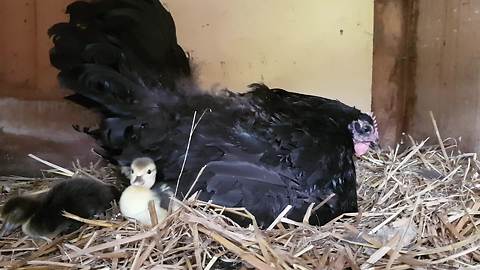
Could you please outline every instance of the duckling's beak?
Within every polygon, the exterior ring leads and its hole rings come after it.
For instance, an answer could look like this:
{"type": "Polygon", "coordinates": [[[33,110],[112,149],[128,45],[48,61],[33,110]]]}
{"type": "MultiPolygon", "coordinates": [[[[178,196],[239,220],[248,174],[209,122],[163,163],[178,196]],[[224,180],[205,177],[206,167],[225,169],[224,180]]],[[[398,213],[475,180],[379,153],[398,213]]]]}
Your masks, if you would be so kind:
{"type": "Polygon", "coordinates": [[[142,176],[137,176],[131,184],[133,185],[137,185],[140,186],[144,185],[145,182],[142,176]]]}

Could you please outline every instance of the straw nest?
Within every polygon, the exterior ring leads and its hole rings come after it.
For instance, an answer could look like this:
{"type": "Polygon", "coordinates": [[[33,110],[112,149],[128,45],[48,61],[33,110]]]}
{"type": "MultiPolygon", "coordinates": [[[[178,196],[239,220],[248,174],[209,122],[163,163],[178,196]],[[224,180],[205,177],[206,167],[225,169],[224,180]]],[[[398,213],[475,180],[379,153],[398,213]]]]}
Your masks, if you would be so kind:
{"type": "MultiPolygon", "coordinates": [[[[120,217],[115,206],[105,220],[83,220],[86,224],[78,231],[55,239],[51,242],[30,239],[19,233],[0,239],[0,267],[31,269],[216,269],[248,268],[277,269],[471,269],[480,261],[480,234],[477,227],[480,223],[480,176],[480,164],[476,154],[461,154],[454,139],[441,140],[437,131],[438,146],[430,144],[426,141],[416,142],[406,135],[404,143],[393,149],[370,153],[357,162],[358,177],[359,213],[346,214],[321,227],[315,227],[289,220],[281,214],[268,230],[260,230],[254,225],[249,228],[242,228],[223,215],[225,211],[247,216],[248,212],[241,209],[229,209],[193,200],[182,202],[183,207],[171,214],[167,219],[151,228],[141,227],[120,217]]],[[[37,189],[49,182],[55,182],[55,178],[30,179],[14,177],[0,179],[4,187],[4,194],[14,190],[37,189]]],[[[91,167],[83,170],[75,166],[76,173],[98,178],[108,182],[116,180],[111,169],[91,167]]],[[[60,173],[70,175],[68,170],[57,168],[60,173]]]]}

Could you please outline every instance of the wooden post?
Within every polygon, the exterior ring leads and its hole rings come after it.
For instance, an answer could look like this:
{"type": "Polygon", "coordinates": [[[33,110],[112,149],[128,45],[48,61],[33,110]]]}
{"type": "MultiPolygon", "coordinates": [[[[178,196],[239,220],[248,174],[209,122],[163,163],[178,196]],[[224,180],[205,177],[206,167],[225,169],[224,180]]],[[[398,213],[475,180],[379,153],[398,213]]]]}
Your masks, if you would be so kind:
{"type": "Polygon", "coordinates": [[[379,125],[382,146],[393,146],[399,139],[408,126],[408,120],[414,101],[416,57],[415,50],[417,15],[417,0],[374,0],[374,35],[373,48],[374,54],[373,58],[372,99],[372,110],[375,112],[379,125]]]}

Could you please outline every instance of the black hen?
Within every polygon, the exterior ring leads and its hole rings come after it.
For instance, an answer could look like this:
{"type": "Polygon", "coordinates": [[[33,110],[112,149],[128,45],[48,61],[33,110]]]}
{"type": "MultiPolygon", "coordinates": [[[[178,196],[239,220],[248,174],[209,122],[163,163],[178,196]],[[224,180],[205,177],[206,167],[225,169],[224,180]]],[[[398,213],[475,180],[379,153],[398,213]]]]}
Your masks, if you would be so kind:
{"type": "Polygon", "coordinates": [[[178,196],[183,199],[203,166],[207,166],[191,191],[201,190],[201,199],[227,206],[244,206],[256,216],[260,226],[268,225],[288,204],[293,207],[287,217],[301,221],[309,205],[318,204],[333,195],[326,203],[312,214],[310,223],[322,224],[343,213],[357,211],[356,182],[353,153],[362,154],[379,138],[372,117],[338,101],[294,93],[279,89],[270,89],[264,85],[254,84],[249,92],[242,94],[226,91],[206,93],[192,87],[180,87],[176,82],[190,76],[188,59],[176,41],[174,24],[170,15],[157,0],[103,0],[105,1],[76,2],[69,6],[70,22],[54,25],[49,32],[55,43],[52,53],[52,64],[60,70],[59,78],[63,85],[75,91],[75,102],[101,109],[105,117],[97,130],[84,130],[95,138],[102,148],[98,151],[110,161],[126,167],[136,158],[147,156],[156,161],[158,181],[175,184],[183,167],[178,196]],[[185,165],[185,152],[195,111],[197,118],[185,165]]]}

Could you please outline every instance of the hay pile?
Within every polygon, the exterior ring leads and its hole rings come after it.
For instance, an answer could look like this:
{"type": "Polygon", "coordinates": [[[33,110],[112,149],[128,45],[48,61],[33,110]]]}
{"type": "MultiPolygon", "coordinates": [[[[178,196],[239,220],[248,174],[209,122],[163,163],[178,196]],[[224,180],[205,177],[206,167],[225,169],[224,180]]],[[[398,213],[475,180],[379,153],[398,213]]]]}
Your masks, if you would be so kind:
{"type": "MultiPolygon", "coordinates": [[[[456,141],[449,138],[438,145],[427,145],[426,141],[416,142],[405,136],[407,142],[394,149],[369,154],[357,162],[358,173],[360,213],[347,214],[319,228],[292,221],[280,216],[271,230],[261,231],[254,226],[243,229],[221,214],[226,211],[249,216],[242,209],[227,209],[197,201],[183,202],[183,207],[152,228],[143,228],[118,216],[118,210],[114,208],[108,219],[101,221],[88,221],[80,230],[57,239],[50,243],[24,237],[20,233],[0,239],[0,267],[31,269],[210,269],[241,267],[256,267],[260,269],[343,269],[349,267],[353,269],[445,269],[470,268],[480,262],[480,234],[478,230],[480,213],[480,164],[476,154],[463,154],[458,151],[456,141]]],[[[47,178],[41,179],[2,178],[0,182],[13,190],[29,188],[38,190],[38,184],[56,180],[47,178]]],[[[108,181],[114,180],[110,169],[92,167],[88,169],[75,169],[80,173],[108,181]]]]}

